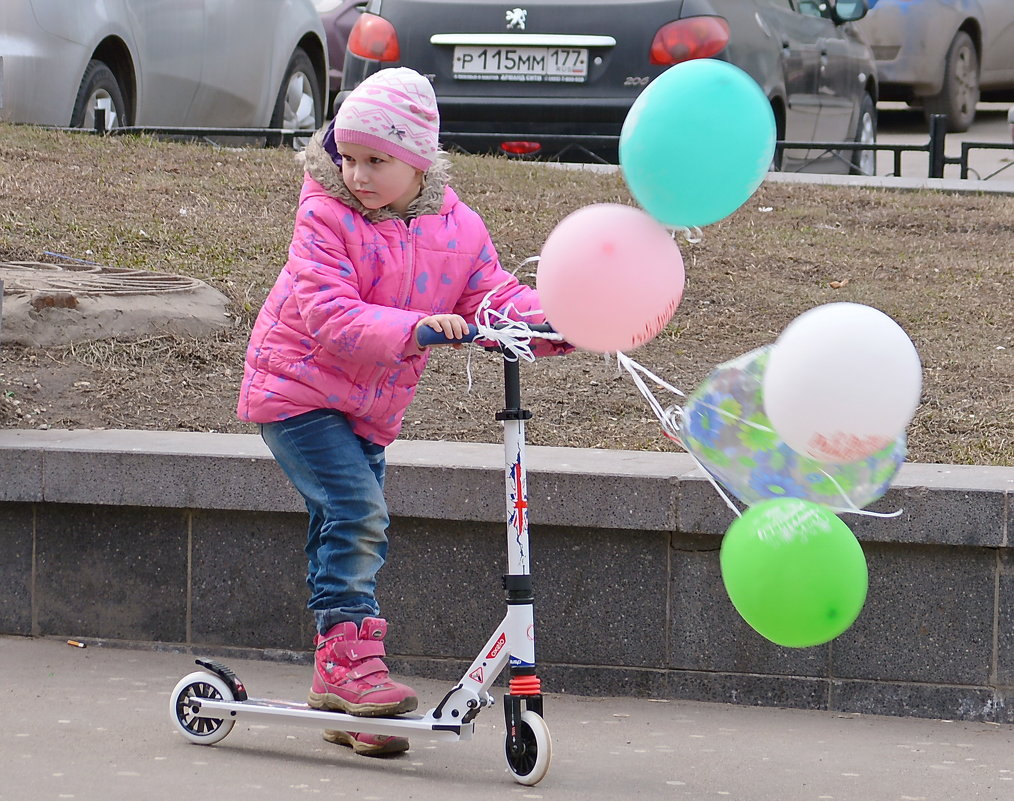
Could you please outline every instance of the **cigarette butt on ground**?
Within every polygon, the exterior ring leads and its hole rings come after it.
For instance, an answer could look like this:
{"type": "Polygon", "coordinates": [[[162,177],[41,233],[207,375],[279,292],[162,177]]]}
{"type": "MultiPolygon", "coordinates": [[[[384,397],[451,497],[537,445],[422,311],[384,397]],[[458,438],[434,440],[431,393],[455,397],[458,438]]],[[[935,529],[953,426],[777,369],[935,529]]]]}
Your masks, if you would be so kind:
{"type": "Polygon", "coordinates": [[[67,644],[79,648],[85,648],[88,646],[84,643],[76,640],[67,640],[67,644]]]}

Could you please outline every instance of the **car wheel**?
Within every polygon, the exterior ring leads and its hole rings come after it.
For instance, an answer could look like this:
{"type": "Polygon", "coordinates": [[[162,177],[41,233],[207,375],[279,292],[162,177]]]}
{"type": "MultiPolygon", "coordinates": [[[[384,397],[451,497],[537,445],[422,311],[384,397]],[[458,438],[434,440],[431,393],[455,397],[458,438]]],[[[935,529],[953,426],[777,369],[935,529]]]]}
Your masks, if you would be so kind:
{"type": "Polygon", "coordinates": [[[772,103],[772,111],[774,116],[776,129],[776,146],[770,167],[770,171],[781,171],[783,164],[783,152],[782,148],[778,147],[777,142],[782,142],[785,138],[785,126],[784,113],[778,105],[772,103]]]}
{"type": "Polygon", "coordinates": [[[105,129],[110,129],[128,125],[126,106],[121,88],[114,74],[104,62],[97,60],[91,60],[86,69],[78,91],[70,123],[71,127],[94,129],[96,107],[105,111],[105,129]]]}
{"type": "Polygon", "coordinates": [[[968,130],[974,118],[977,104],[980,98],[979,71],[979,59],[974,43],[967,33],[959,31],[952,41],[946,56],[944,82],[939,94],[925,98],[923,106],[927,121],[934,114],[947,115],[949,132],[963,132],[968,130]]]}
{"type": "MultiPolygon", "coordinates": [[[[865,94],[860,105],[855,141],[858,143],[871,145],[876,143],[877,123],[875,103],[869,94],[865,94]]],[[[876,174],[876,150],[853,150],[851,159],[852,165],[850,172],[854,174],[871,176],[876,174]]]]}
{"type": "MultiPolygon", "coordinates": [[[[297,49],[290,60],[276,102],[270,125],[271,128],[281,128],[293,130],[318,129],[323,123],[323,112],[320,86],[312,64],[307,54],[301,49],[297,49]]],[[[300,149],[306,145],[309,137],[297,137],[293,143],[295,148],[300,149]]]]}

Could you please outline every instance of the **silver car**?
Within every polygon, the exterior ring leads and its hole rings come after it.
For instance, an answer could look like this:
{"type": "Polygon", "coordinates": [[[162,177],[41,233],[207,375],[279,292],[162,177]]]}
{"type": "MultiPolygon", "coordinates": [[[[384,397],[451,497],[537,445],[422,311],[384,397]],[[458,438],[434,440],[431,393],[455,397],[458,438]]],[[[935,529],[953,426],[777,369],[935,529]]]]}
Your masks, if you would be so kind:
{"type": "Polygon", "coordinates": [[[948,130],[956,132],[967,131],[974,118],[979,99],[1004,101],[1014,99],[1014,0],[870,0],[871,8],[865,19],[855,24],[862,36],[872,47],[877,63],[882,100],[899,100],[922,106],[926,115],[943,114],[948,117],[948,130]]]}
{"type": "Polygon", "coordinates": [[[106,127],[137,125],[150,126],[312,128],[321,125],[326,101],[327,55],[323,26],[312,0],[1,0],[0,5],[0,117],[1,121],[91,128],[97,107],[105,112],[106,127]]]}

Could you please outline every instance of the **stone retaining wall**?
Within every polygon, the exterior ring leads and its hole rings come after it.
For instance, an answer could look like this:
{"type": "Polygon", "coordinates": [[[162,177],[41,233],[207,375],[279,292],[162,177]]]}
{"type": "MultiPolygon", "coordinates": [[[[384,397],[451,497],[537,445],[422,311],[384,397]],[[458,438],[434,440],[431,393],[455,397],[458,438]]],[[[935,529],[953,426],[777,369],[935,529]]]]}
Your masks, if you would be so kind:
{"type": "MultiPolygon", "coordinates": [[[[717,549],[733,515],[686,455],[529,447],[530,514],[540,667],[545,690],[593,694],[619,694],[1014,723],[1014,469],[906,464],[877,510],[904,509],[900,518],[846,517],[867,552],[871,583],[866,607],[854,627],[828,645],[794,651],[768,643],[740,620],[722,588],[717,549]]],[[[256,436],[162,432],[9,430],[0,435],[0,633],[146,643],[217,655],[251,649],[306,660],[312,633],[305,603],[303,547],[306,519],[299,499],[256,436]]],[[[392,515],[390,560],[381,577],[381,603],[391,623],[392,667],[406,674],[456,679],[503,615],[504,519],[502,449],[496,445],[401,441],[388,449],[388,493],[392,515]]]]}

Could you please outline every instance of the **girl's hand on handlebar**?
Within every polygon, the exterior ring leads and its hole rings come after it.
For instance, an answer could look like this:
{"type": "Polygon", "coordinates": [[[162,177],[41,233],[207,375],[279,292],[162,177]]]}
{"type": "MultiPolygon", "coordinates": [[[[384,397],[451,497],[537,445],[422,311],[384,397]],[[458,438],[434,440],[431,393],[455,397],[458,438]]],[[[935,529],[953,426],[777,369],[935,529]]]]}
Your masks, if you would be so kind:
{"type": "MultiPolygon", "coordinates": [[[[448,339],[461,339],[467,335],[469,331],[468,324],[462,316],[455,314],[438,314],[426,317],[420,320],[416,327],[415,343],[418,348],[418,332],[421,327],[427,327],[436,332],[441,333],[448,339]]],[[[455,343],[451,346],[457,350],[462,347],[460,343],[455,343]]]]}

